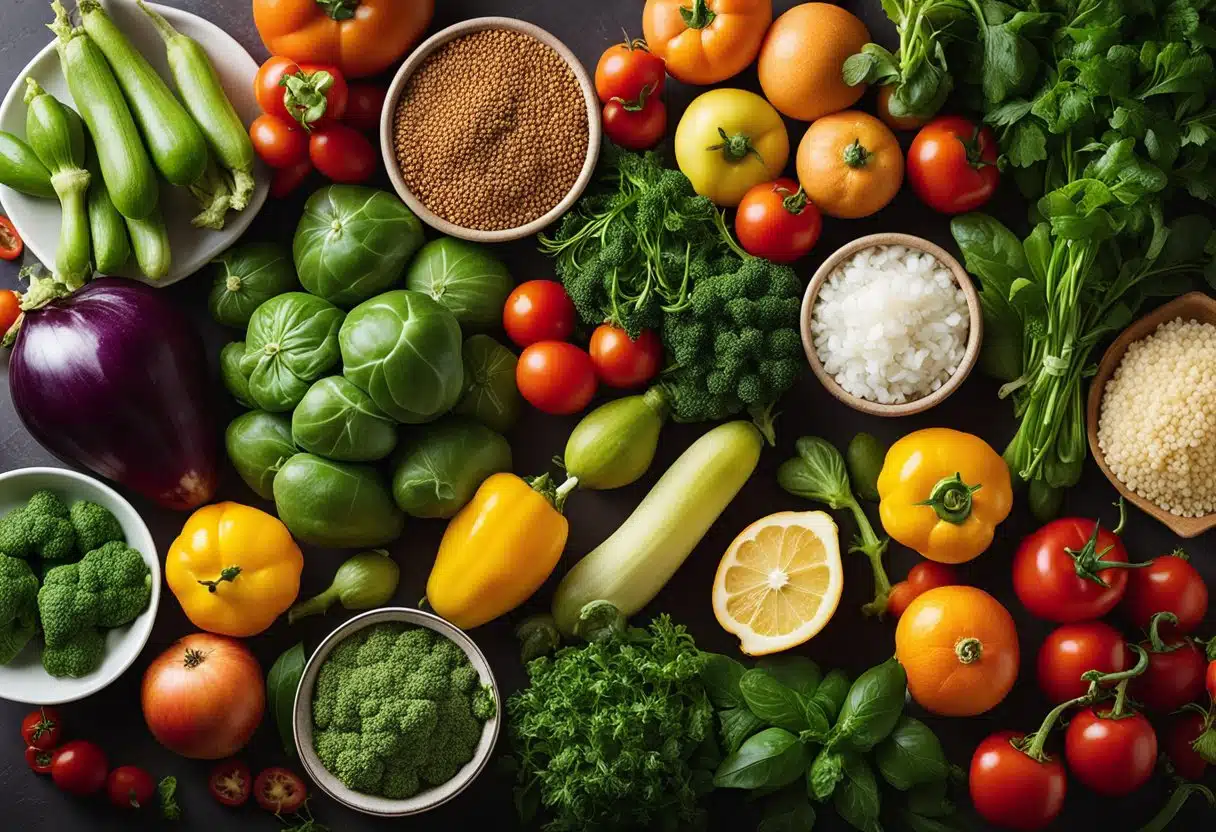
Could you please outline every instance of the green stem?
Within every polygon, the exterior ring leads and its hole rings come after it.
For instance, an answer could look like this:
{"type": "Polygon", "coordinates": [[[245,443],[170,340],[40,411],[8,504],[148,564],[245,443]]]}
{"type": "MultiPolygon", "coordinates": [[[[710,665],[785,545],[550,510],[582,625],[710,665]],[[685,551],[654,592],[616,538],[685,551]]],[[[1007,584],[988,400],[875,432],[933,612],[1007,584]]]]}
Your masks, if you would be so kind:
{"type": "Polygon", "coordinates": [[[723,128],[719,127],[718,132],[722,142],[709,146],[706,150],[713,151],[721,151],[724,157],[731,162],[738,162],[752,154],[763,163],[763,158],[752,142],[750,136],[743,133],[737,133],[733,135],[728,135],[723,128]]]}
{"type": "Polygon", "coordinates": [[[700,30],[710,25],[717,16],[716,12],[710,9],[706,0],[694,0],[692,7],[680,7],[681,15],[685,24],[689,29],[700,30]]]}
{"type": "Polygon", "coordinates": [[[233,582],[241,573],[243,569],[239,566],[231,566],[223,569],[217,579],[208,581],[198,580],[199,584],[208,588],[209,592],[216,593],[220,584],[227,582],[233,582]]]}
{"type": "Polygon", "coordinates": [[[327,13],[329,17],[336,21],[342,21],[352,19],[355,15],[360,4],[360,0],[315,0],[320,7],[327,13]]]}
{"type": "Polygon", "coordinates": [[[847,506],[853,517],[858,530],[858,538],[850,548],[850,552],[859,552],[865,555],[870,562],[874,583],[874,599],[862,607],[863,613],[868,616],[881,616],[885,614],[891,588],[891,584],[882,559],[890,541],[878,538],[869,519],[860,503],[851,494],[847,506]]]}
{"type": "Polygon", "coordinates": [[[851,144],[847,146],[843,152],[843,160],[848,167],[857,169],[865,166],[872,154],[872,153],[862,146],[859,139],[855,139],[851,144]]]}
{"type": "Polygon", "coordinates": [[[303,602],[297,603],[290,608],[288,615],[289,624],[295,623],[299,619],[311,616],[325,614],[332,605],[340,599],[340,592],[336,587],[331,586],[323,592],[303,602]]]}
{"type": "Polygon", "coordinates": [[[1015,748],[1019,749],[1036,762],[1047,762],[1050,758],[1044,751],[1047,739],[1061,715],[1070,708],[1078,705],[1087,704],[1092,701],[1088,693],[1082,696],[1059,704],[1049,712],[1036,732],[1019,740],[1011,740],[1015,748]]]}
{"type": "Polygon", "coordinates": [[[1166,645],[1160,634],[1160,626],[1161,622],[1172,625],[1177,625],[1178,621],[1176,614],[1166,611],[1155,613],[1151,618],[1148,634],[1150,650],[1156,654],[1173,652],[1183,646],[1183,642],[1173,645],[1166,645]]]}
{"type": "Polygon", "coordinates": [[[1178,786],[1160,812],[1137,831],[1140,832],[1167,832],[1170,828],[1172,822],[1189,798],[1195,794],[1202,795],[1211,807],[1216,807],[1216,797],[1210,789],[1202,784],[1179,781],[1178,786]]]}
{"type": "Polygon", "coordinates": [[[927,500],[915,504],[915,505],[932,507],[940,520],[956,525],[962,525],[971,515],[973,499],[972,495],[982,487],[982,485],[968,485],[961,479],[961,473],[957,473],[951,477],[944,477],[935,484],[927,500]]]}

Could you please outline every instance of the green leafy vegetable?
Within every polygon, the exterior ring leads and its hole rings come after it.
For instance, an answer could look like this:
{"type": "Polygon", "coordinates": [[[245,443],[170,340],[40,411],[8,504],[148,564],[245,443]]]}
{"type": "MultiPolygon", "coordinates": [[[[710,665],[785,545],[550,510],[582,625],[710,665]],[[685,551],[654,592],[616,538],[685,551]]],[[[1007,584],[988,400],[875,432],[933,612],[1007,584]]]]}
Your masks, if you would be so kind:
{"type": "Polygon", "coordinates": [[[840,817],[860,832],[881,832],[879,817],[881,809],[881,798],[873,771],[865,758],[857,754],[845,754],[843,760],[844,781],[834,792],[834,805],[840,817]]]}
{"type": "Polygon", "coordinates": [[[715,707],[722,709],[734,708],[743,705],[744,701],[740,689],[740,680],[747,670],[741,663],[725,655],[706,652],[702,654],[705,662],[702,677],[707,693],[715,707]]]}
{"type": "Polygon", "coordinates": [[[903,714],[889,736],[876,746],[874,757],[879,773],[893,787],[905,791],[915,786],[933,782],[945,781],[949,774],[949,766],[939,740],[925,724],[914,718],[903,714]]]}
{"type": "Polygon", "coordinates": [[[795,690],[783,684],[763,669],[757,668],[746,672],[739,681],[739,688],[749,710],[757,717],[768,725],[781,728],[796,735],[808,727],[803,697],[795,690]]]}
{"type": "Polygon", "coordinates": [[[824,801],[831,797],[844,776],[844,758],[841,752],[824,747],[817,754],[807,775],[808,793],[818,801],[824,801]]]}
{"type": "Polygon", "coordinates": [[[834,739],[857,751],[869,751],[891,733],[901,716],[905,702],[907,679],[904,669],[894,658],[864,672],[852,685],[841,709],[834,731],[834,739]]]}
{"type": "Polygon", "coordinates": [[[267,677],[267,693],[270,704],[270,709],[280,736],[284,753],[293,758],[296,754],[294,736],[294,708],[297,689],[304,670],[306,659],[302,643],[298,643],[280,655],[271,668],[267,677]]]}
{"type": "Polygon", "coordinates": [[[223,325],[243,330],[247,326],[254,311],[266,300],[299,287],[290,253],[276,243],[250,243],[231,249],[215,261],[215,275],[208,302],[208,306],[213,319],[223,325]]]}
{"type": "Polygon", "coordinates": [[[776,794],[765,806],[762,820],[757,828],[757,832],[812,832],[816,819],[816,814],[808,799],[806,789],[801,787],[791,787],[776,794]]]}
{"type": "Polygon", "coordinates": [[[835,668],[827,674],[815,692],[810,703],[818,708],[830,723],[835,721],[850,689],[850,680],[844,671],[835,668]]]}
{"type": "Polygon", "coordinates": [[[305,450],[334,460],[354,462],[373,462],[388,456],[397,445],[397,427],[387,415],[377,407],[368,395],[344,377],[334,376],[321,379],[312,385],[292,414],[292,435],[296,445],[305,450]]]}
{"type": "Polygon", "coordinates": [[[515,285],[506,266],[485,248],[469,241],[445,237],[425,244],[412,261],[406,276],[406,288],[428,295],[449,310],[463,327],[488,328],[501,323],[503,306],[515,285]]]}
{"type": "Polygon", "coordinates": [[[162,779],[157,786],[158,800],[162,817],[166,820],[180,820],[183,814],[176,798],[177,781],[175,777],[169,776],[162,779]]]}
{"type": "Polygon", "coordinates": [[[499,433],[504,433],[514,428],[522,407],[522,398],[516,383],[517,358],[510,350],[487,335],[475,334],[465,340],[462,350],[465,389],[453,410],[454,413],[471,417],[499,433]]]}
{"type": "Polygon", "coordinates": [[[757,663],[758,668],[786,687],[791,689],[805,699],[814,695],[822,679],[823,673],[814,661],[804,656],[788,655],[778,655],[761,658],[757,663]]]}
{"type": "Polygon", "coordinates": [[[738,750],[730,755],[720,764],[713,778],[714,785],[719,788],[738,788],[745,789],[778,788],[793,782],[804,774],[809,758],[806,746],[799,741],[796,735],[778,727],[770,727],[748,738],[738,750]]]}
{"type": "Polygon", "coordinates": [[[272,412],[288,412],[298,404],[313,383],[336,365],[340,359],[338,334],[345,317],[341,310],[319,297],[303,292],[288,292],[270,299],[258,307],[251,317],[246,337],[246,350],[240,361],[240,371],[248,380],[249,397],[259,408],[272,412]]]}
{"type": "Polygon", "coordinates": [[[398,506],[409,515],[422,518],[452,518],[471,500],[483,482],[493,474],[511,470],[512,455],[509,443],[501,436],[482,424],[463,417],[451,416],[414,431],[395,459],[393,481],[393,494],[398,506]]]}

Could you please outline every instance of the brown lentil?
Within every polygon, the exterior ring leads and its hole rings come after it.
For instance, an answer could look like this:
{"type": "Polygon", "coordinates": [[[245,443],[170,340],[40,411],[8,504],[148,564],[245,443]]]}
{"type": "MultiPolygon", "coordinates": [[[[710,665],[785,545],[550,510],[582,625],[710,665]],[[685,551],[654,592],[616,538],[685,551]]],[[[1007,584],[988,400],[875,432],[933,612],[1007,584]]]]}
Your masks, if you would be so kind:
{"type": "Polygon", "coordinates": [[[505,29],[489,29],[462,36],[438,48],[409,78],[395,113],[395,154],[407,186],[426,207],[445,220],[463,228],[488,231],[518,228],[540,217],[557,205],[573,187],[586,161],[589,136],[586,103],[574,72],[555,50],[529,35],[505,29]]]}

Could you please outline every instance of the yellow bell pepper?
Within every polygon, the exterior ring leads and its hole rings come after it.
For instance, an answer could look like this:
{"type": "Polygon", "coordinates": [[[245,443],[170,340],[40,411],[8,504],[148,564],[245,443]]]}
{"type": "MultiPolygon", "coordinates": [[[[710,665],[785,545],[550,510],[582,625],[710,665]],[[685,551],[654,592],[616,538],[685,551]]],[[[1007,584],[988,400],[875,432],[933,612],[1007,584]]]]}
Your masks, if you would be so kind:
{"type": "Polygon", "coordinates": [[[885,531],[895,540],[936,562],[953,564],[969,561],[985,551],[993,540],[995,527],[1006,519],[1012,507],[1012,481],[1004,459],[978,436],[943,428],[932,428],[914,432],[897,441],[887,452],[877,485],[880,498],[879,514],[885,531]]]}
{"type": "Polygon", "coordinates": [[[255,508],[225,501],[199,509],[187,521],[179,537],[170,547],[165,564],[166,582],[192,623],[203,630],[234,637],[249,637],[263,632],[292,604],[298,595],[303,562],[302,553],[284,524],[273,516],[255,508]]]}
{"type": "Polygon", "coordinates": [[[448,523],[427,586],[427,602],[436,613],[465,630],[480,626],[520,606],[542,586],[559,561],[567,541],[569,526],[560,509],[569,491],[577,484],[573,478],[555,490],[547,474],[530,483],[512,473],[498,473],[485,480],[469,503],[448,523]]]}

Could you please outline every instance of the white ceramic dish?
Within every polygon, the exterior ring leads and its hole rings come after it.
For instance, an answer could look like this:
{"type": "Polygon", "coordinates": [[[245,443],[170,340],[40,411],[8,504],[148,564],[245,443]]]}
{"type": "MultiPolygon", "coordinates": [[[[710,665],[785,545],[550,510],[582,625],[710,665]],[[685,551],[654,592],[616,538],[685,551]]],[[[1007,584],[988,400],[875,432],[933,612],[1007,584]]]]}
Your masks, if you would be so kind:
{"type": "MultiPolygon", "coordinates": [[[[228,214],[225,228],[221,232],[194,228],[190,221],[199,211],[189,191],[172,187],[162,181],[161,203],[168,227],[173,256],[172,268],[166,277],[156,281],[144,280],[134,267],[118,275],[142,280],[150,285],[165,286],[189,277],[234,244],[248,227],[267,199],[270,180],[260,165],[255,172],[257,183],[254,195],[244,212],[228,214]]],[[[253,81],[259,66],[241,45],[219,27],[199,17],[171,7],[152,5],[180,32],[198,41],[205,49],[221,78],[225,91],[247,125],[261,113],[253,93],[253,81]]],[[[33,255],[48,266],[54,263],[60,225],[60,207],[56,200],[41,200],[0,186],[0,203],[33,255]]],[[[18,74],[0,106],[0,129],[24,138],[26,110],[23,100],[26,76],[35,78],[47,91],[68,104],[73,104],[53,40],[18,74]]],[[[162,40],[133,0],[101,0],[104,7],[124,33],[173,87],[162,40]]]]}
{"type": "Polygon", "coordinates": [[[148,608],[133,622],[127,626],[106,631],[106,653],[101,667],[93,673],[78,679],[51,677],[41,666],[42,638],[37,636],[9,665],[0,666],[0,698],[37,705],[56,705],[83,699],[105,688],[123,674],[139,655],[149,638],[157,612],[161,589],[161,568],[155,544],[149,531],[134,508],[121,496],[107,485],[75,471],[53,468],[28,468],[0,474],[0,517],[23,503],[38,490],[49,489],[69,503],[81,499],[95,502],[113,513],[120,522],[129,544],[142,554],[151,571],[152,593],[148,608]]]}
{"type": "Polygon", "coordinates": [[[294,737],[299,758],[307,774],[326,794],[345,806],[368,815],[383,817],[399,817],[420,814],[444,804],[458,795],[477,778],[489,760],[498,736],[502,720],[502,700],[499,688],[485,656],[468,635],[442,618],[416,609],[394,607],[377,609],[353,617],[330,633],[309,659],[298,686],[293,711],[294,737]],[[483,685],[489,685],[495,698],[496,714],[485,724],[480,742],[472,759],[448,783],[425,790],[406,800],[392,800],[351,790],[325,768],[313,749],[312,697],[320,667],[336,645],[346,638],[367,627],[386,622],[404,623],[428,628],[453,641],[463,650],[478,673],[483,685]]]}

